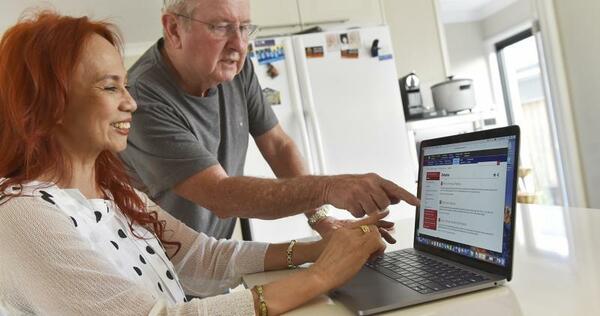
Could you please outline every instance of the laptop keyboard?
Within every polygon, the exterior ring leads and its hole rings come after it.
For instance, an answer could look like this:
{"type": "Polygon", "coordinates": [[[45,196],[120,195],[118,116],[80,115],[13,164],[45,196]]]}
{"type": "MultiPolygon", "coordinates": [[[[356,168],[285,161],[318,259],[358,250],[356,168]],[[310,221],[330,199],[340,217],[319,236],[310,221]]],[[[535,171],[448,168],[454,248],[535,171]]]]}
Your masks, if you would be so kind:
{"type": "Polygon", "coordinates": [[[488,280],[488,278],[482,275],[456,267],[420,254],[411,249],[404,250],[387,253],[373,262],[365,264],[371,268],[422,294],[427,294],[456,287],[488,280]]]}

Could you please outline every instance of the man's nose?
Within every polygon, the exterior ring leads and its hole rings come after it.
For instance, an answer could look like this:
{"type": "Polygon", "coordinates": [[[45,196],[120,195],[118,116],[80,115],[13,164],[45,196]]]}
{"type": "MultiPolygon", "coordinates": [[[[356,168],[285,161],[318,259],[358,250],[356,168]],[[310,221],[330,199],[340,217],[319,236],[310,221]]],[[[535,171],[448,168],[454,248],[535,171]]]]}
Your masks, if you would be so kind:
{"type": "Polygon", "coordinates": [[[228,42],[229,47],[239,52],[241,52],[246,48],[248,41],[248,36],[243,34],[241,28],[237,27],[233,29],[229,35],[228,42]]]}

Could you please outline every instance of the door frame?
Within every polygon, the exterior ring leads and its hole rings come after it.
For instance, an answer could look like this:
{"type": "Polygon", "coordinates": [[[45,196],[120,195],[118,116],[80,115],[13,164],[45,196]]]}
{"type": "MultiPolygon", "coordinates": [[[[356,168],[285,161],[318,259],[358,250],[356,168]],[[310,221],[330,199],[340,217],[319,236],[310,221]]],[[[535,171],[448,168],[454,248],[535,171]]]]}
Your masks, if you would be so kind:
{"type": "Polygon", "coordinates": [[[557,20],[553,1],[541,0],[532,0],[534,15],[538,22],[535,26],[538,31],[538,45],[545,61],[542,66],[542,71],[546,72],[548,80],[548,92],[552,105],[551,109],[556,126],[556,139],[561,149],[560,161],[564,171],[565,188],[567,192],[569,206],[578,207],[587,207],[586,187],[584,183],[585,177],[581,163],[579,147],[569,89],[557,20]]]}
{"type": "MultiPolygon", "coordinates": [[[[538,41],[538,51],[544,55],[540,58],[542,70],[548,79],[547,86],[548,103],[550,101],[549,113],[554,120],[555,126],[553,135],[561,150],[557,157],[562,169],[562,174],[567,195],[565,200],[568,205],[574,207],[587,207],[586,188],[584,184],[585,178],[582,167],[579,148],[572,111],[572,107],[561,44],[553,2],[545,0],[531,0],[533,8],[533,18],[492,37],[484,40],[488,57],[488,62],[495,102],[499,104],[504,98],[495,44],[528,29],[532,30],[538,41]]],[[[502,109],[496,108],[500,125],[504,123],[508,124],[509,119],[502,109]]]]}

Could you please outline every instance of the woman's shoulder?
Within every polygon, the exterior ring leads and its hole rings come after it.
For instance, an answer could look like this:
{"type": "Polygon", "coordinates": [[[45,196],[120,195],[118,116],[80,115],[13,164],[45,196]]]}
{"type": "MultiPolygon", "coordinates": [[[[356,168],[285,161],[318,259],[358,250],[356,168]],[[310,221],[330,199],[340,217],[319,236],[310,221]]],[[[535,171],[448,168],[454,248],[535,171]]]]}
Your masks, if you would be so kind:
{"type": "Polygon", "coordinates": [[[23,194],[16,196],[4,196],[0,202],[0,217],[6,217],[12,214],[23,215],[24,212],[30,213],[51,212],[55,212],[59,210],[50,194],[41,192],[37,192],[32,194],[23,194]]]}
{"type": "Polygon", "coordinates": [[[144,192],[134,188],[135,192],[142,201],[147,211],[162,211],[162,209],[144,192]]]}
{"type": "Polygon", "coordinates": [[[69,223],[69,218],[55,205],[43,200],[40,196],[22,195],[13,197],[0,202],[0,240],[8,241],[6,240],[18,241],[24,243],[31,239],[44,239],[44,232],[50,229],[56,230],[57,227],[66,227],[69,223]]]}
{"type": "Polygon", "coordinates": [[[60,209],[56,204],[54,195],[51,193],[55,186],[48,183],[36,182],[26,183],[27,184],[16,185],[6,189],[0,200],[0,222],[26,220],[30,221],[35,219],[44,220],[44,215],[51,213],[60,213],[60,209]]]}
{"type": "Polygon", "coordinates": [[[34,203],[44,201],[52,205],[56,205],[52,199],[53,195],[48,192],[58,189],[54,184],[50,183],[35,181],[26,183],[13,185],[6,188],[3,193],[0,203],[4,204],[4,201],[11,201],[16,204],[29,203],[34,203]]]}

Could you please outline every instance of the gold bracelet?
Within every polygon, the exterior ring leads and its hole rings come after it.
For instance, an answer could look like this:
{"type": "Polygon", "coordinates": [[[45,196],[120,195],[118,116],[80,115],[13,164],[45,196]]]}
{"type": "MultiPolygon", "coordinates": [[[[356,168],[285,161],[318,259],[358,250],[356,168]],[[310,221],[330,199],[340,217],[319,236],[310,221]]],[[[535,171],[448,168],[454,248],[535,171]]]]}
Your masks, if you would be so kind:
{"type": "Polygon", "coordinates": [[[293,264],[292,258],[294,245],[296,244],[296,240],[291,240],[291,241],[286,251],[287,257],[287,261],[288,267],[289,269],[293,269],[297,268],[297,266],[293,264]]]}
{"type": "Polygon", "coordinates": [[[254,288],[257,294],[259,302],[259,316],[268,316],[268,310],[264,297],[264,293],[263,286],[261,285],[256,285],[254,288]]]}

